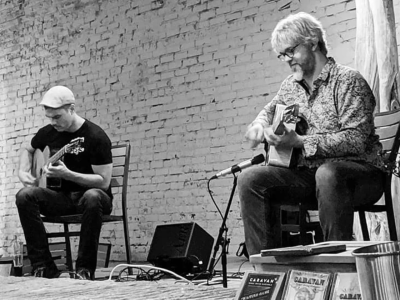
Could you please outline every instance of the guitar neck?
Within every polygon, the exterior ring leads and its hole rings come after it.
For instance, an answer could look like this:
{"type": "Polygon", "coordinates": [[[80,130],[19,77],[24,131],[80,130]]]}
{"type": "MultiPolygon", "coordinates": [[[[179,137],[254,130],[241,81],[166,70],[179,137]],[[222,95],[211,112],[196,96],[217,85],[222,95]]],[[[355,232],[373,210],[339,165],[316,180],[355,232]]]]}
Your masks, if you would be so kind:
{"type": "MultiPolygon", "coordinates": [[[[293,108],[277,103],[273,120],[273,130],[275,134],[280,135],[284,134],[285,130],[285,126],[289,130],[296,130],[296,122],[292,120],[291,116],[297,117],[298,113],[298,109],[294,106],[293,108]]],[[[293,157],[294,151],[292,147],[275,147],[270,145],[268,152],[268,160],[267,164],[272,166],[283,167],[289,168],[289,167],[293,166],[296,161],[296,157],[293,157]]]]}
{"type": "Polygon", "coordinates": [[[61,159],[61,157],[63,157],[67,151],[71,151],[71,149],[76,149],[84,139],[83,137],[79,137],[81,138],[76,138],[74,139],[68,144],[63,147],[58,151],[51,157],[48,159],[48,163],[54,164],[52,163],[54,163],[61,159]]]}
{"type": "Polygon", "coordinates": [[[51,157],[49,158],[48,162],[52,164],[56,162],[62,158],[60,157],[63,157],[66,151],[66,146],[65,146],[62,148],[51,157]]]}

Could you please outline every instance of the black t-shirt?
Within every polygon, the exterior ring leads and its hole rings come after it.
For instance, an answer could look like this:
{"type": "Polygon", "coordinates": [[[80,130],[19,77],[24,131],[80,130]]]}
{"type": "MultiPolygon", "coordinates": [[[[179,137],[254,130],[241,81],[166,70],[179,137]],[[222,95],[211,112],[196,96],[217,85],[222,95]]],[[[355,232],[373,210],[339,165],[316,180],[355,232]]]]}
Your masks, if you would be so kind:
{"type": "MultiPolygon", "coordinates": [[[[36,149],[44,150],[47,145],[50,148],[51,156],[66,145],[70,143],[73,139],[81,138],[81,143],[76,145],[71,152],[67,152],[63,157],[63,161],[70,170],[80,173],[87,174],[94,174],[92,165],[102,165],[112,163],[111,142],[106,133],[97,125],[86,119],[83,124],[77,131],[72,133],[68,132],[59,132],[50,124],[40,129],[31,141],[31,146],[36,149]]],[[[61,186],[61,190],[72,191],[83,191],[89,189],[74,182],[63,180],[61,186]]],[[[107,192],[112,198],[110,186],[107,192]]]]}

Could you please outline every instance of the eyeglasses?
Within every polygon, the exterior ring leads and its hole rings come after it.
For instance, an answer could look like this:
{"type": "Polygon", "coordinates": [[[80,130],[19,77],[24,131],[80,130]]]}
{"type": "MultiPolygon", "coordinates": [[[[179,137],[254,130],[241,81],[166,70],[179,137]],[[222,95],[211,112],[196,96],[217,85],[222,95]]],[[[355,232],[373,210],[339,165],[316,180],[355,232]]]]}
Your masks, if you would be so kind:
{"type": "Polygon", "coordinates": [[[284,57],[287,57],[291,59],[294,57],[295,51],[296,49],[301,43],[298,44],[293,47],[289,48],[284,52],[279,54],[281,55],[278,55],[278,59],[282,60],[280,61],[285,61],[286,58],[284,57]]]}

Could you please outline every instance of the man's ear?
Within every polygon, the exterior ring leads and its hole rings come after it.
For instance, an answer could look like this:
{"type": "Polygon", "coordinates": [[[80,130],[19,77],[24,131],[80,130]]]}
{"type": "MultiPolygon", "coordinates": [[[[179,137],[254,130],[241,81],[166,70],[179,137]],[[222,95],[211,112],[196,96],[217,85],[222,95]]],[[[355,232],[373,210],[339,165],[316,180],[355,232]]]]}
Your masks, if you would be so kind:
{"type": "Polygon", "coordinates": [[[312,52],[313,51],[317,51],[319,48],[319,46],[317,42],[313,42],[311,45],[312,52]]]}
{"type": "Polygon", "coordinates": [[[71,113],[75,112],[75,108],[74,104],[71,104],[70,107],[71,113]]]}

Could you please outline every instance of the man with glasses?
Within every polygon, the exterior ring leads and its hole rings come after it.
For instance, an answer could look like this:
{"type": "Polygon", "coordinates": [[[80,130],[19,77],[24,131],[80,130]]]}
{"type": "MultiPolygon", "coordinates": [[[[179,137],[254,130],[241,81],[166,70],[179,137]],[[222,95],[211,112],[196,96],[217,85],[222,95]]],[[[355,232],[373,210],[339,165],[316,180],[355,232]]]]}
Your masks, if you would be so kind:
{"type": "MultiPolygon", "coordinates": [[[[112,209],[112,197],[110,185],[112,172],[112,165],[111,142],[105,132],[97,125],[78,115],[75,109],[75,98],[71,90],[63,86],[56,86],[49,89],[44,95],[40,104],[44,108],[44,112],[50,123],[39,130],[28,145],[21,152],[18,177],[24,186],[16,195],[16,204],[27,245],[28,256],[32,264],[34,277],[57,278],[60,274],[51,256],[45,229],[40,215],[53,216],[83,214],[80,235],[78,254],[75,267],[77,279],[93,279],[97,261],[97,252],[103,214],[110,214],[112,209]],[[47,147],[53,152],[64,153],[63,158],[43,166],[43,176],[47,177],[47,185],[38,187],[38,179],[31,173],[34,154],[44,152],[47,147]]],[[[55,154],[52,158],[59,155],[55,154]]]]}
{"type": "Polygon", "coordinates": [[[274,204],[293,203],[309,203],[313,201],[318,203],[320,221],[325,240],[351,240],[353,236],[353,219],[355,206],[376,202],[383,193],[384,181],[384,169],[379,154],[381,146],[374,130],[373,114],[375,106],[375,101],[372,91],[359,72],[336,63],[334,59],[328,56],[325,32],[320,22],[311,15],[304,13],[298,13],[289,16],[278,23],[272,34],[271,43],[280,60],[288,65],[292,74],[285,79],[275,97],[269,102],[248,127],[245,136],[253,148],[263,142],[273,146],[281,146],[297,149],[300,153],[296,167],[288,168],[269,166],[256,166],[246,169],[239,177],[238,188],[244,226],[246,246],[250,255],[259,253],[263,249],[279,247],[276,241],[274,227],[276,217],[272,208],[274,204]],[[272,122],[277,104],[288,106],[295,104],[299,107],[301,134],[285,126],[283,134],[274,134],[272,122]]]}

